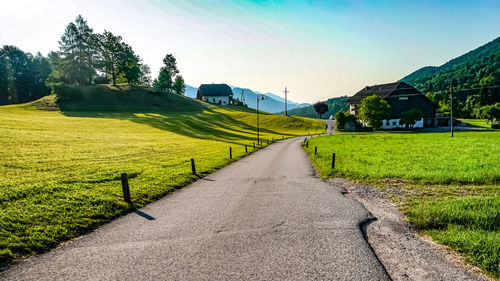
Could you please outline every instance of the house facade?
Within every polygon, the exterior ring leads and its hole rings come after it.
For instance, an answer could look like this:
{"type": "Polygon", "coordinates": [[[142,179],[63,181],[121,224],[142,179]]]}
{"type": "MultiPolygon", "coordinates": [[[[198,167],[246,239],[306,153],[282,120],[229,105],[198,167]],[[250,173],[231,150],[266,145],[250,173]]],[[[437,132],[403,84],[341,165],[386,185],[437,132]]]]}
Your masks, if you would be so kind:
{"type": "Polygon", "coordinates": [[[405,124],[400,123],[400,119],[403,112],[407,111],[413,108],[417,108],[421,110],[423,114],[423,118],[415,123],[414,128],[436,127],[436,107],[426,96],[413,87],[403,82],[396,82],[381,85],[367,86],[358,92],[347,100],[350,109],[350,113],[354,115],[358,115],[358,108],[364,98],[375,94],[386,101],[391,105],[392,111],[391,119],[383,121],[382,129],[404,128],[405,124]]]}
{"type": "Polygon", "coordinates": [[[229,105],[233,103],[233,93],[230,87],[226,84],[201,84],[197,91],[197,99],[203,100],[203,101],[215,104],[224,105],[229,105]]]}

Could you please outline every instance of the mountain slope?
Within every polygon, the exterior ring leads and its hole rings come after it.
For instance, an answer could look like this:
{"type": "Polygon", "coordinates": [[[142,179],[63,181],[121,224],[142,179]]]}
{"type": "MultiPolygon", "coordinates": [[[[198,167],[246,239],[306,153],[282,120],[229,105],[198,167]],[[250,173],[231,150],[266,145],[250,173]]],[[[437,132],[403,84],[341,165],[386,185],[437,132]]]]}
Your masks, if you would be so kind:
{"type": "Polygon", "coordinates": [[[466,89],[486,87],[491,87],[500,85],[500,36],[494,40],[480,47],[454,59],[453,59],[442,65],[437,67],[433,66],[426,66],[408,75],[401,80],[415,87],[424,93],[435,91],[444,91],[448,89],[450,81],[455,80],[457,89],[466,89]]]}

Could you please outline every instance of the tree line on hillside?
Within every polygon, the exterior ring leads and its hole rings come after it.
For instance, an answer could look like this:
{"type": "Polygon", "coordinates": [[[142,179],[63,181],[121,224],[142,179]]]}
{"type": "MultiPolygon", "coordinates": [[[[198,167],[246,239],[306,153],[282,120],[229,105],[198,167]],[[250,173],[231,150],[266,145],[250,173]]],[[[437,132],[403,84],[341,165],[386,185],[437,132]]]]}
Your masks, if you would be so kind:
{"type": "MultiPolygon", "coordinates": [[[[331,98],[323,102],[327,105],[328,110],[320,115],[328,117],[332,115],[339,111],[344,111],[348,110],[348,106],[346,102],[348,98],[346,95],[341,97],[331,98]]],[[[288,110],[288,114],[291,115],[304,117],[315,118],[319,118],[319,113],[315,109],[313,105],[288,110]]],[[[282,112],[278,114],[285,114],[282,112]]]]}
{"type": "Polygon", "coordinates": [[[0,50],[0,105],[29,102],[49,94],[54,93],[64,100],[77,99],[78,95],[72,94],[76,88],[98,84],[120,84],[152,86],[158,90],[184,94],[185,88],[184,78],[179,74],[175,57],[171,54],[167,54],[163,60],[163,66],[160,70],[158,78],[152,81],[150,67],[142,61],[139,55],[135,53],[132,47],[124,41],[122,37],[106,30],[102,33],[96,33],[89,26],[82,16],[78,16],[74,22],[69,23],[59,41],[59,50],[50,52],[45,58],[40,52],[35,56],[24,52],[15,46],[5,45],[0,50]]]}
{"type": "Polygon", "coordinates": [[[484,112],[488,106],[493,106],[497,103],[500,103],[500,37],[493,41],[468,53],[450,61],[439,67],[425,67],[405,77],[401,80],[413,86],[423,93],[438,106],[437,112],[446,115],[450,114],[450,83],[453,87],[453,115],[459,118],[485,118],[484,112]]]}

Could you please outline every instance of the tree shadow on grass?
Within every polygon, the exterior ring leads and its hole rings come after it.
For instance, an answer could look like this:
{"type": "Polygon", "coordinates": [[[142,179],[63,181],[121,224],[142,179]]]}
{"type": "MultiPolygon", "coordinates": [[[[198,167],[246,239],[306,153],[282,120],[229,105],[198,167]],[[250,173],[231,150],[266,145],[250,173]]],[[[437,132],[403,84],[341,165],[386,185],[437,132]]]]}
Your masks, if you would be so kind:
{"type": "MultiPolygon", "coordinates": [[[[164,112],[156,110],[148,111],[70,111],[61,110],[63,114],[70,117],[98,118],[126,120],[160,129],[192,138],[220,141],[237,144],[244,144],[256,140],[256,126],[241,121],[231,116],[212,109],[207,107],[207,108],[192,111],[178,112],[164,112]]],[[[293,136],[292,134],[284,133],[264,128],[260,128],[260,134],[273,134],[287,136],[293,136]]],[[[269,113],[262,113],[262,115],[269,115],[269,113]]]]}

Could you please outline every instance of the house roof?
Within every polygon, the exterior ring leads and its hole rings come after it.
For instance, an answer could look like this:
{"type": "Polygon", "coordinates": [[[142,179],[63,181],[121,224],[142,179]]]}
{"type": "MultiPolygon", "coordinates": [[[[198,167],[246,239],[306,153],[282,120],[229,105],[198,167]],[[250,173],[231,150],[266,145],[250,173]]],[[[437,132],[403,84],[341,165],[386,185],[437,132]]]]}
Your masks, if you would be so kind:
{"type": "Polygon", "coordinates": [[[398,81],[398,82],[383,84],[379,85],[367,86],[348,99],[346,103],[353,104],[359,104],[365,98],[374,94],[378,95],[380,98],[385,99],[394,96],[424,95],[418,91],[418,90],[404,82],[398,81]]]}
{"type": "Polygon", "coordinates": [[[230,87],[226,84],[202,84],[198,89],[198,93],[202,96],[231,96],[234,94],[233,93],[230,87]]]}

